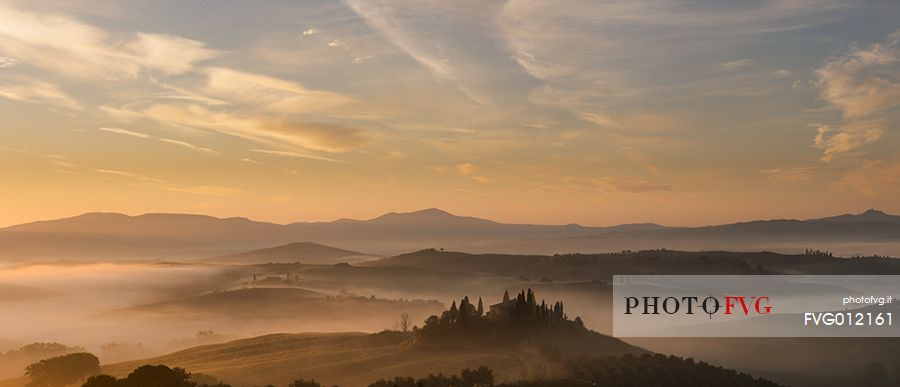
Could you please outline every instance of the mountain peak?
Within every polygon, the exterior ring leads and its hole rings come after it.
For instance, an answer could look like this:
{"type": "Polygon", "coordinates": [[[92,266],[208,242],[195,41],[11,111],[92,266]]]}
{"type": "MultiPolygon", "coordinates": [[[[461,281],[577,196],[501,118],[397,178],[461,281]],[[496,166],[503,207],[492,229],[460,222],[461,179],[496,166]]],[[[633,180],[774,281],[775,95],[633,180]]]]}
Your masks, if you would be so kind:
{"type": "Polygon", "coordinates": [[[426,209],[401,213],[391,212],[370,220],[369,222],[392,224],[416,224],[420,225],[451,224],[478,222],[487,222],[494,223],[487,220],[471,217],[458,216],[438,208],[428,208],[426,209]]]}
{"type": "Polygon", "coordinates": [[[432,219],[447,218],[457,218],[457,216],[443,210],[436,208],[430,208],[409,212],[390,212],[371,220],[379,220],[395,218],[428,218],[432,219]]]}
{"type": "Polygon", "coordinates": [[[407,214],[416,215],[422,215],[443,216],[447,216],[454,217],[456,216],[446,211],[442,210],[438,208],[430,208],[416,211],[407,214]]]}
{"type": "Polygon", "coordinates": [[[824,220],[834,222],[896,222],[900,221],[900,216],[891,215],[876,209],[870,209],[858,214],[848,214],[821,219],[824,220]]]}

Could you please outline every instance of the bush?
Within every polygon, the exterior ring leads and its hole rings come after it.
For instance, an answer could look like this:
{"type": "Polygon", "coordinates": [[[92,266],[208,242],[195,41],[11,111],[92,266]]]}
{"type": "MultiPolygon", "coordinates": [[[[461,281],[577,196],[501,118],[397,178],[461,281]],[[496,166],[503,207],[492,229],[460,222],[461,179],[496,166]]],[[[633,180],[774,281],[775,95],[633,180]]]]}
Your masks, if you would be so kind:
{"type": "Polygon", "coordinates": [[[298,379],[288,385],[288,387],[323,387],[321,384],[312,379],[307,380],[303,379],[298,379]]]}
{"type": "Polygon", "coordinates": [[[26,368],[26,375],[31,377],[32,381],[26,386],[30,387],[51,387],[64,386],[77,383],[92,375],[100,373],[99,359],[91,353],[74,353],[66,355],[60,356],[42,360],[32,364],[26,368]]]}

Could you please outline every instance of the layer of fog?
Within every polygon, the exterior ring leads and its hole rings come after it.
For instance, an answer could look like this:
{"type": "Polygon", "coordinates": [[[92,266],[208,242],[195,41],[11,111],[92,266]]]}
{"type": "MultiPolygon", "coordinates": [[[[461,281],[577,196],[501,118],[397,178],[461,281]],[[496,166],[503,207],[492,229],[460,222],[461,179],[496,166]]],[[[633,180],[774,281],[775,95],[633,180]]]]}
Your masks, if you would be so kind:
{"type": "Polygon", "coordinates": [[[241,275],[235,268],[225,267],[167,264],[61,263],[45,263],[24,265],[6,265],[0,269],[0,289],[16,289],[0,299],[0,343],[5,343],[5,350],[33,342],[57,342],[70,346],[79,346],[99,354],[101,345],[112,343],[126,344],[138,348],[145,346],[167,351],[179,337],[195,337],[197,331],[172,329],[172,327],[148,324],[140,320],[109,319],[99,316],[111,310],[197,294],[228,285],[241,275]]]}

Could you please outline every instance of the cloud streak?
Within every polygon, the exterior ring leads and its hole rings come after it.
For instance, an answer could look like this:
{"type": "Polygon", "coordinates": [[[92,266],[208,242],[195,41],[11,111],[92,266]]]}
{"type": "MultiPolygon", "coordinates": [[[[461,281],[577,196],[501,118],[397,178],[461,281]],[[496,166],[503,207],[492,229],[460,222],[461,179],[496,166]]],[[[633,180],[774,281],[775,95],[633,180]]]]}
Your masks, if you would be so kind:
{"type": "Polygon", "coordinates": [[[237,114],[225,111],[217,111],[198,105],[155,104],[149,106],[128,110],[126,114],[152,119],[162,124],[178,128],[208,130],[260,143],[281,146],[289,145],[314,150],[332,152],[342,152],[354,149],[368,142],[368,137],[359,129],[342,125],[295,122],[270,118],[260,115],[237,114]]]}
{"type": "Polygon", "coordinates": [[[0,97],[18,101],[59,107],[74,111],[79,111],[83,110],[82,104],[75,98],[63,90],[59,85],[52,83],[38,80],[28,79],[19,79],[18,81],[10,82],[4,82],[0,81],[0,97]]]}
{"type": "Polygon", "coordinates": [[[17,65],[17,61],[16,59],[3,56],[0,56],[0,68],[4,68],[13,67],[17,65]]]}
{"type": "Polygon", "coordinates": [[[237,71],[225,68],[213,68],[205,71],[209,82],[203,90],[207,96],[222,99],[226,99],[246,107],[257,108],[264,111],[282,114],[295,114],[308,113],[331,109],[350,103],[352,99],[337,93],[311,90],[306,88],[298,83],[261,75],[237,71]]]}
{"type": "Polygon", "coordinates": [[[143,175],[126,171],[107,169],[97,169],[95,172],[119,178],[122,178],[133,183],[152,188],[162,190],[187,193],[206,196],[237,196],[247,193],[239,189],[227,187],[205,185],[193,186],[175,184],[167,180],[143,175]]]}
{"type": "Polygon", "coordinates": [[[295,174],[299,173],[299,171],[282,166],[276,164],[268,163],[248,158],[242,158],[240,161],[252,164],[266,167],[280,170],[288,173],[295,174]]]}
{"type": "Polygon", "coordinates": [[[282,157],[295,158],[300,158],[321,161],[336,163],[347,164],[348,162],[344,160],[336,159],[312,154],[296,152],[292,151],[288,151],[265,149],[252,149],[249,151],[257,153],[282,157]]]}
{"type": "Polygon", "coordinates": [[[603,177],[590,180],[590,183],[602,191],[616,193],[620,192],[629,193],[645,193],[665,191],[671,191],[673,187],[644,180],[618,177],[603,177]]]}
{"type": "MultiPolygon", "coordinates": [[[[168,138],[155,138],[159,142],[175,145],[192,150],[212,155],[219,155],[221,152],[193,144],[185,141],[168,138]]],[[[97,130],[105,132],[150,140],[154,139],[154,137],[148,134],[119,128],[106,127],[102,127],[97,130]]]]}
{"type": "Polygon", "coordinates": [[[213,155],[217,155],[222,152],[217,151],[207,148],[195,145],[185,141],[178,140],[166,138],[159,138],[158,141],[170,144],[177,145],[189,149],[209,154],[213,155]]]}
{"type": "Polygon", "coordinates": [[[143,133],[128,130],[120,128],[105,127],[101,127],[97,130],[112,133],[129,136],[146,139],[150,139],[151,137],[150,135],[143,133]]]}
{"type": "Polygon", "coordinates": [[[53,14],[37,14],[18,10],[7,5],[0,5],[0,50],[27,63],[55,73],[60,73],[73,78],[98,80],[107,79],[111,76],[134,78],[143,72],[155,72],[161,74],[182,74],[192,69],[195,63],[217,56],[218,52],[208,48],[201,42],[165,34],[136,33],[125,39],[115,37],[103,30],[65,15],[53,14]]]}
{"type": "Polygon", "coordinates": [[[889,36],[884,42],[872,44],[829,59],[815,73],[817,77],[815,84],[818,88],[822,99],[841,112],[845,122],[837,128],[826,126],[819,126],[813,146],[823,150],[821,161],[827,162],[833,160],[840,155],[855,151],[862,146],[879,140],[887,130],[889,126],[883,119],[874,118],[879,114],[900,105],[900,29],[889,36]]]}

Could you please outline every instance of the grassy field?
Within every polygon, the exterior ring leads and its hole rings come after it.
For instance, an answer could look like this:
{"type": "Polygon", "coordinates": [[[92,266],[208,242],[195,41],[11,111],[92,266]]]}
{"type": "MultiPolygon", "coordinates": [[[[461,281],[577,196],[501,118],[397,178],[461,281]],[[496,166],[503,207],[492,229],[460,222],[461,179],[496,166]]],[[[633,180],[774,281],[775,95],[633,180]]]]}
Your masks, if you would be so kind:
{"type": "Polygon", "coordinates": [[[512,348],[484,349],[429,348],[410,344],[407,335],[396,333],[369,334],[349,333],[307,333],[270,335],[215,345],[202,346],[159,357],[104,366],[104,371],[121,377],[142,364],[162,364],[182,367],[191,372],[209,374],[235,385],[263,385],[269,383],[284,385],[298,378],[313,378],[325,384],[336,384],[343,387],[364,386],[378,379],[401,375],[418,376],[441,372],[447,374],[457,373],[464,368],[473,368],[483,365],[492,368],[498,381],[551,377],[561,372],[560,366],[544,359],[537,350],[522,345],[512,348]]]}

